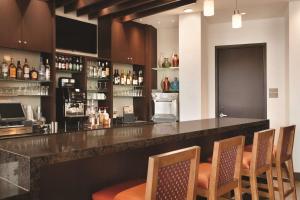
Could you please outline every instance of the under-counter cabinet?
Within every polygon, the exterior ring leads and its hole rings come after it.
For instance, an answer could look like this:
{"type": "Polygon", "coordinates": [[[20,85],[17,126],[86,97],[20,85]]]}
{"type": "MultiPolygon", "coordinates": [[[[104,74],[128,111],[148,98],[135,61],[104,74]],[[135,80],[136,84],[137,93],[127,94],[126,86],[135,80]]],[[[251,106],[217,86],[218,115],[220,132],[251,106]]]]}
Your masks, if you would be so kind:
{"type": "Polygon", "coordinates": [[[54,17],[53,6],[51,2],[49,2],[38,0],[26,0],[22,1],[14,0],[0,0],[0,25],[1,29],[0,34],[0,46],[11,48],[22,49],[26,50],[42,52],[46,52],[50,53],[53,49],[53,19],[54,17]]]}

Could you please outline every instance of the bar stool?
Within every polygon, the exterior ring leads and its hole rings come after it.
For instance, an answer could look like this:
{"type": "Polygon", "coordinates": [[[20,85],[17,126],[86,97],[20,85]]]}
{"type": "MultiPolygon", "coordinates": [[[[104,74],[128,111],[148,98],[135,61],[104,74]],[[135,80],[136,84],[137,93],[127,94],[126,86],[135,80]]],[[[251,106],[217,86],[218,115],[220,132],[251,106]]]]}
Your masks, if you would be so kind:
{"type": "MultiPolygon", "coordinates": [[[[293,163],[293,159],[292,155],[293,151],[294,140],[296,125],[291,125],[293,126],[281,127],[280,130],[279,136],[276,147],[273,148],[273,166],[275,170],[276,174],[275,176],[273,173],[273,180],[276,180],[278,185],[276,188],[274,185],[274,190],[278,192],[279,192],[279,196],[281,200],[283,200],[287,197],[292,194],[293,195],[293,199],[297,199],[294,174],[293,163]],[[290,189],[286,191],[285,190],[283,182],[289,183],[290,189]],[[287,177],[288,178],[283,178],[284,169],[286,171],[287,177]]],[[[252,151],[252,146],[249,145],[247,149],[248,151],[252,151]]]]}
{"type": "Polygon", "coordinates": [[[128,189],[120,190],[120,185],[110,187],[95,193],[93,195],[93,200],[157,200],[161,199],[184,200],[195,200],[196,196],[196,183],[198,167],[200,156],[200,147],[195,146],[154,156],[149,157],[147,180],[146,183],[141,184],[128,188],[128,184],[121,184],[128,189]],[[109,196],[110,198],[103,199],[94,197],[109,196]]]}
{"type": "MultiPolygon", "coordinates": [[[[270,199],[274,199],[274,192],[272,176],[272,154],[275,131],[276,130],[273,129],[269,130],[261,131],[255,133],[253,143],[253,148],[252,152],[244,151],[243,156],[243,162],[242,175],[249,177],[250,181],[250,188],[243,187],[243,191],[251,194],[252,200],[259,200],[259,196],[266,197],[270,199]],[[266,189],[266,187],[263,187],[262,184],[258,184],[257,177],[265,173],[266,173],[267,177],[267,186],[268,192],[258,191],[258,189],[266,189]]],[[[247,187],[249,186],[249,182],[245,182],[247,187]]]]}
{"type": "Polygon", "coordinates": [[[241,173],[242,157],[244,146],[245,136],[239,136],[233,138],[227,139],[220,141],[214,143],[214,147],[212,163],[205,163],[199,164],[198,178],[197,187],[197,195],[208,198],[210,200],[215,200],[224,195],[234,190],[235,195],[235,199],[240,200],[242,199],[241,182],[241,173]]]}

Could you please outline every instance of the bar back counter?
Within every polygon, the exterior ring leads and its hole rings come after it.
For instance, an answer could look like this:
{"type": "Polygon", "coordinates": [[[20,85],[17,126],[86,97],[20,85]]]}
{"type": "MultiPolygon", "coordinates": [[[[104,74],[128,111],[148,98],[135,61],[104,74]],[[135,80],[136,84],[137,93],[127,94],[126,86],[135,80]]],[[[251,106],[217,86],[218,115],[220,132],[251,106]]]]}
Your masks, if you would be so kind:
{"type": "Polygon", "coordinates": [[[115,128],[103,130],[64,134],[46,135],[0,140],[0,173],[1,181],[6,183],[0,185],[0,199],[18,199],[65,200],[69,199],[76,200],[90,200],[92,193],[104,187],[124,181],[134,179],[145,179],[147,170],[148,158],[149,156],[182,148],[195,145],[201,146],[201,161],[205,161],[212,153],[214,141],[239,135],[246,135],[246,144],[252,143],[253,136],[254,132],[269,128],[269,120],[228,118],[217,118],[202,120],[174,123],[156,124],[122,128],[115,128]],[[8,187],[7,184],[15,186],[8,187]],[[3,187],[10,188],[5,190],[3,187]]]}

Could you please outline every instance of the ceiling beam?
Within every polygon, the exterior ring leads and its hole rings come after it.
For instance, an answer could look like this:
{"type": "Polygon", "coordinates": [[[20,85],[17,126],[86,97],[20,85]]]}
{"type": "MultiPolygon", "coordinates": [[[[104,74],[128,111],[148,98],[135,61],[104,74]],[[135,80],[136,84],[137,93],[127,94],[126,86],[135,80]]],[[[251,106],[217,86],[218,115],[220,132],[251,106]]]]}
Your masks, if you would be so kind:
{"type": "Polygon", "coordinates": [[[125,10],[134,9],[138,9],[138,7],[149,3],[150,2],[155,2],[153,1],[159,2],[156,0],[137,0],[133,1],[129,1],[121,4],[113,5],[109,7],[100,10],[94,11],[96,12],[89,13],[89,19],[92,19],[98,17],[102,17],[125,11],[125,10]]]}
{"type": "Polygon", "coordinates": [[[117,5],[128,1],[133,1],[131,0],[94,0],[95,2],[91,4],[87,5],[78,6],[77,9],[77,16],[80,16],[86,14],[92,13],[100,10],[111,6],[113,5],[117,5]]]}
{"type": "Polygon", "coordinates": [[[68,13],[74,11],[76,8],[76,6],[78,2],[78,0],[76,0],[64,6],[64,13],[68,13]]]}
{"type": "Polygon", "coordinates": [[[152,15],[169,10],[173,9],[196,2],[196,0],[181,0],[177,1],[167,4],[158,7],[147,9],[149,10],[142,11],[123,16],[124,17],[119,17],[118,19],[123,22],[128,22],[136,19],[141,18],[152,15]]]}
{"type": "Polygon", "coordinates": [[[56,4],[55,5],[57,8],[63,6],[67,5],[75,1],[76,0],[56,0],[55,2],[56,4]]]}
{"type": "Polygon", "coordinates": [[[134,9],[129,9],[122,12],[117,13],[112,15],[113,18],[119,18],[128,15],[133,14],[138,12],[138,13],[152,9],[160,7],[173,3],[178,2],[183,0],[156,0],[155,2],[151,2],[140,6],[134,9]]]}

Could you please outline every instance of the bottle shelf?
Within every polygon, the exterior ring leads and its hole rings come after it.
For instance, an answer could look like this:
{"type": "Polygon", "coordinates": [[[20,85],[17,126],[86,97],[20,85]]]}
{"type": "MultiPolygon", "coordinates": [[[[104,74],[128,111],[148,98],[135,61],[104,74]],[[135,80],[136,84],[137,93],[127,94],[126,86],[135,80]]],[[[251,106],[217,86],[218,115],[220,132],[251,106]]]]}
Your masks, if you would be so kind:
{"type": "Polygon", "coordinates": [[[121,95],[115,95],[112,97],[121,98],[144,98],[144,96],[138,96],[124,95],[125,96],[121,95]]]}
{"type": "Polygon", "coordinates": [[[44,80],[29,80],[15,79],[0,79],[0,82],[17,82],[32,83],[49,83],[52,81],[44,80]]]}
{"type": "Polygon", "coordinates": [[[51,95],[33,95],[27,94],[29,95],[23,94],[0,94],[0,97],[48,97],[51,95]]]}
{"type": "Polygon", "coordinates": [[[90,89],[92,90],[87,90],[87,93],[107,93],[110,91],[106,90],[95,90],[97,89],[94,90],[90,89]]]}
{"type": "Polygon", "coordinates": [[[82,71],[68,70],[66,70],[56,69],[56,72],[59,73],[64,73],[77,74],[82,73],[82,71]]]}
{"type": "Polygon", "coordinates": [[[110,79],[108,78],[97,78],[91,77],[87,77],[88,80],[101,81],[110,81],[110,79]]]}
{"type": "Polygon", "coordinates": [[[131,87],[138,88],[142,88],[145,86],[140,85],[142,86],[136,85],[117,85],[113,84],[113,86],[120,87],[131,87]]]}
{"type": "Polygon", "coordinates": [[[173,70],[176,71],[174,70],[179,70],[179,67],[174,67],[164,68],[160,67],[162,68],[152,68],[152,70],[161,71],[173,70]]]}

